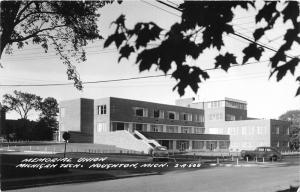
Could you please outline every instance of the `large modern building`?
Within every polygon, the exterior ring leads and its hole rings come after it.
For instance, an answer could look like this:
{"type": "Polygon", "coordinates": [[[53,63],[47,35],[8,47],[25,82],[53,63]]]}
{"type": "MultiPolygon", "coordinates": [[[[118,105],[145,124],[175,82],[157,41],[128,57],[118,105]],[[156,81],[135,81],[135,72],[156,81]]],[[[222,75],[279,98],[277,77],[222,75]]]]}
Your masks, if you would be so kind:
{"type": "Polygon", "coordinates": [[[230,135],[230,145],[229,149],[232,151],[238,151],[246,149],[253,149],[259,146],[270,146],[275,147],[281,150],[285,150],[289,149],[289,132],[290,122],[270,119],[265,119],[249,118],[247,115],[247,102],[235,99],[227,98],[222,100],[203,102],[198,102],[193,98],[189,98],[187,99],[181,99],[176,101],[176,105],[181,106],[201,109],[204,110],[205,118],[205,129],[207,134],[221,134],[230,135]]]}
{"type": "Polygon", "coordinates": [[[66,131],[71,132],[71,137],[70,142],[75,142],[96,143],[114,145],[118,147],[133,150],[147,152],[153,147],[162,145],[167,147],[170,150],[187,150],[192,151],[215,150],[228,150],[230,142],[229,136],[225,134],[205,134],[205,114],[203,109],[170,105],[110,97],[97,100],[83,98],[60,102],[60,118],[59,129],[60,135],[66,131]]]}

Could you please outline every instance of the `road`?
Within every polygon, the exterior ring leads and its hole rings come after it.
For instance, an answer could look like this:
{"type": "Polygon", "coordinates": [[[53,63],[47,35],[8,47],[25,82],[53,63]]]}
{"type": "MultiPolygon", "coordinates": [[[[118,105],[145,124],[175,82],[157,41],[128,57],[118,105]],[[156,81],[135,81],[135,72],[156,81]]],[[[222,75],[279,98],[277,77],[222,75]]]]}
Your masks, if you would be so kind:
{"type": "Polygon", "coordinates": [[[295,186],[300,186],[300,169],[299,165],[281,165],[279,164],[275,166],[274,165],[262,167],[221,167],[188,171],[184,170],[173,171],[160,175],[145,176],[114,180],[95,182],[82,183],[59,185],[15,190],[11,190],[11,192],[17,191],[20,192],[53,192],[57,191],[70,192],[95,192],[116,192],[120,191],[125,192],[184,192],[182,191],[197,192],[201,191],[210,192],[241,192],[265,192],[263,191],[274,192],[289,189],[290,185],[295,186]]]}

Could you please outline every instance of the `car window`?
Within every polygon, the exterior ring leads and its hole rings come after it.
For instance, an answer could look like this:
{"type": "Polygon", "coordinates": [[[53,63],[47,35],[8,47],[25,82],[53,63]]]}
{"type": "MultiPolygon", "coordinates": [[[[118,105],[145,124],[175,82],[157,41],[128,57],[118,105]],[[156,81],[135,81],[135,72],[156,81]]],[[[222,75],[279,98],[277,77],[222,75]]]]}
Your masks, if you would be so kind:
{"type": "Polygon", "coordinates": [[[258,148],[258,151],[263,152],[264,150],[264,148],[258,148]]]}
{"type": "Polygon", "coordinates": [[[266,149],[267,152],[271,152],[273,150],[269,148],[266,149]]]}

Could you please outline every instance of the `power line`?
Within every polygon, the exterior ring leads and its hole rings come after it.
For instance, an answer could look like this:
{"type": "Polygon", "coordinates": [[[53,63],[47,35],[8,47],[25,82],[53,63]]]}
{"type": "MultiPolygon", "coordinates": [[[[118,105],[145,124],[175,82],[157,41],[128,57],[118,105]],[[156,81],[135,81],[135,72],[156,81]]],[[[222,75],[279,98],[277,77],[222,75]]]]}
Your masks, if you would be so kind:
{"type": "MultiPolygon", "coordinates": [[[[159,9],[173,15],[178,17],[182,17],[181,16],[169,11],[158,6],[152,4],[146,1],[142,0],[140,1],[151,6],[159,9]]],[[[177,10],[176,8],[175,10],[177,10]]]]}
{"type": "MultiPolygon", "coordinates": [[[[118,79],[104,80],[92,81],[82,82],[82,84],[96,84],[101,83],[116,82],[134,80],[141,79],[145,79],[157,77],[169,76],[173,75],[170,73],[169,74],[161,75],[154,75],[138,77],[122,78],[118,79]]],[[[47,83],[49,84],[10,84],[12,85],[6,84],[0,84],[0,87],[40,87],[57,86],[61,86],[72,85],[75,83],[55,83],[51,84],[47,83]]],[[[236,64],[231,66],[231,68],[236,67],[240,67],[242,66],[255,64],[270,61],[268,60],[264,61],[256,62],[250,62],[240,65],[242,64],[236,64]]],[[[203,70],[204,71],[208,71],[220,69],[221,68],[210,68],[203,70]]]]}
{"type": "MultiPolygon", "coordinates": [[[[243,34],[239,33],[230,33],[232,34],[239,37],[244,39],[250,42],[265,48],[272,51],[277,53],[277,50],[276,50],[265,45],[257,41],[255,41],[251,39],[244,36],[243,34]]],[[[295,58],[286,54],[284,55],[292,59],[295,58]]],[[[160,3],[162,3],[158,0],[155,0],[160,3]]],[[[181,10],[180,10],[181,12],[183,11],[181,10]]],[[[171,7],[173,6],[168,6],[171,7]]],[[[179,9],[174,9],[177,10],[179,9]]],[[[163,4],[165,4],[164,2],[163,4]]]]}

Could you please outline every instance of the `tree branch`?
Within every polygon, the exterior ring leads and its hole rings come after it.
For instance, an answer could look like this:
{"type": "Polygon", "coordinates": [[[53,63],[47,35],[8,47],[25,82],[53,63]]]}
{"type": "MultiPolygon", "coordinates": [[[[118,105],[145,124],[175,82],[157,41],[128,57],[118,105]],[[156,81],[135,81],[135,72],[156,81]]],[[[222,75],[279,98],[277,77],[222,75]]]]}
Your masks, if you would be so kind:
{"type": "Polygon", "coordinates": [[[53,30],[60,27],[66,27],[66,25],[58,25],[53,27],[52,27],[39,30],[32,34],[25,37],[14,39],[12,39],[8,42],[12,43],[13,42],[17,42],[24,41],[33,37],[44,31],[48,31],[53,30]]]}
{"type": "MultiPolygon", "coordinates": [[[[21,9],[19,13],[18,13],[14,22],[15,27],[18,23],[22,22],[20,20],[21,15],[25,12],[24,11],[34,2],[28,2],[27,5],[24,6],[23,9],[21,9]]],[[[22,21],[24,20],[23,18],[22,21]]]]}
{"type": "Polygon", "coordinates": [[[26,19],[30,16],[36,14],[58,14],[55,12],[49,12],[45,11],[41,11],[39,12],[32,12],[26,15],[21,19],[19,19],[19,20],[15,22],[15,26],[16,25],[20,23],[26,19]]]}

